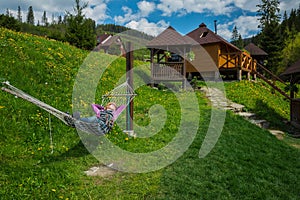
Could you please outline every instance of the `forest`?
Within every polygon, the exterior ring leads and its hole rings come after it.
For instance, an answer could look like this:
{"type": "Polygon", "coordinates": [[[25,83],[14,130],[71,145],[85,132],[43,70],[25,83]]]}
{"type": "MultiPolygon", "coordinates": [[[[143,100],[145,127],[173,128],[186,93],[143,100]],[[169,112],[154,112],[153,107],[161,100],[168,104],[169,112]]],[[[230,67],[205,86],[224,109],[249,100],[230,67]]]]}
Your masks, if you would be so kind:
{"type": "MultiPolygon", "coordinates": [[[[242,38],[238,31],[238,27],[235,26],[232,31],[231,42],[241,49],[248,44],[252,42],[269,54],[265,66],[274,73],[278,75],[283,72],[286,68],[300,59],[300,3],[298,8],[292,9],[288,14],[286,10],[282,17],[280,14],[280,0],[262,0],[257,7],[257,15],[259,18],[259,23],[260,33],[252,38],[242,38]]],[[[105,34],[115,34],[130,30],[129,28],[123,26],[112,24],[98,24],[93,20],[84,16],[83,11],[88,5],[88,3],[81,4],[80,0],[75,0],[74,13],[68,12],[63,16],[53,17],[50,24],[45,10],[42,19],[38,20],[34,18],[34,13],[31,5],[28,9],[26,21],[22,19],[20,6],[18,6],[18,13],[17,18],[13,16],[8,9],[5,14],[0,14],[0,26],[17,31],[29,33],[69,43],[79,48],[87,50],[93,50],[97,43],[97,35],[105,34]]],[[[153,37],[139,31],[133,30],[136,37],[150,39],[153,37]]]]}

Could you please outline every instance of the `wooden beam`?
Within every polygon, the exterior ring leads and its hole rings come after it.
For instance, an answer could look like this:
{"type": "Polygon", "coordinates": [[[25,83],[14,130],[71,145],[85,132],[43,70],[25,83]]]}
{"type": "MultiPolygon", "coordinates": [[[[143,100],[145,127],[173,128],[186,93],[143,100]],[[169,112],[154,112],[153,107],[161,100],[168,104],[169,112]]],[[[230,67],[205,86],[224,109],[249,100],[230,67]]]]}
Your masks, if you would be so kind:
{"type": "MultiPolygon", "coordinates": [[[[128,83],[131,88],[135,88],[133,86],[133,50],[131,42],[127,42],[127,46],[126,61],[126,75],[128,83]]],[[[127,131],[133,131],[133,99],[129,104],[126,109],[126,127],[127,131]]]]}

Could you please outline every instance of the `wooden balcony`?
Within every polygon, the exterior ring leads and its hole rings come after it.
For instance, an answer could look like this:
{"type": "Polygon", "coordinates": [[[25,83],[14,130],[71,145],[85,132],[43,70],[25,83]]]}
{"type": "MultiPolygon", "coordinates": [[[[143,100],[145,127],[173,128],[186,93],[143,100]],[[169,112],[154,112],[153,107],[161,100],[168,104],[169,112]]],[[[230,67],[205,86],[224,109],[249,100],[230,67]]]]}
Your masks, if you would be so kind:
{"type": "Polygon", "coordinates": [[[152,63],[151,68],[151,72],[152,78],[155,82],[155,80],[160,81],[182,81],[184,78],[185,77],[184,72],[184,63],[182,62],[167,62],[163,63],[152,63]]]}

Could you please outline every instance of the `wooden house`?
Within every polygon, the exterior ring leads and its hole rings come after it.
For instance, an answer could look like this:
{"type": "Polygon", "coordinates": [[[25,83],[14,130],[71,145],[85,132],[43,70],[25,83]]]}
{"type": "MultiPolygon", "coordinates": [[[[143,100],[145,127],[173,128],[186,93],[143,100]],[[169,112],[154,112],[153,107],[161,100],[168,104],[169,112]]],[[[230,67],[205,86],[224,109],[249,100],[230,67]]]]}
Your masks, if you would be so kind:
{"type": "Polygon", "coordinates": [[[236,79],[241,80],[243,74],[247,74],[248,78],[250,78],[250,73],[255,69],[256,65],[254,60],[248,53],[244,52],[214,32],[207,28],[207,27],[203,22],[198,28],[192,31],[186,35],[197,42],[200,46],[204,48],[210,58],[209,63],[202,61],[208,59],[206,54],[201,54],[197,53],[199,46],[197,46],[192,50],[196,51],[196,58],[194,62],[191,62],[192,65],[187,65],[187,71],[194,73],[200,72],[205,75],[210,76],[216,75],[216,70],[210,71],[212,69],[217,69],[220,74],[228,77],[230,76],[236,79]],[[199,57],[197,60],[197,56],[199,57]],[[211,73],[211,75],[208,74],[211,73]]]}
{"type": "Polygon", "coordinates": [[[125,55],[126,52],[125,51],[123,43],[120,36],[115,36],[111,34],[103,34],[99,36],[97,36],[97,45],[95,49],[97,51],[103,50],[105,53],[117,55],[125,55]]]}

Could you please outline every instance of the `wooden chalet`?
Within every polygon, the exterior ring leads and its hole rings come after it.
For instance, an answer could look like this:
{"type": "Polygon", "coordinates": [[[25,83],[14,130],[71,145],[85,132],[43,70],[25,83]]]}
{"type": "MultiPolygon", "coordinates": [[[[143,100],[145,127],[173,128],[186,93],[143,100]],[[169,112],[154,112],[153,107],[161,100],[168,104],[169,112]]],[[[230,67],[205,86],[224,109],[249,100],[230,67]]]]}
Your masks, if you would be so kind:
{"type": "Polygon", "coordinates": [[[151,73],[153,83],[157,83],[163,81],[181,81],[183,85],[183,88],[185,88],[186,64],[184,57],[185,54],[191,50],[191,46],[193,45],[193,41],[183,36],[177,32],[174,28],[170,26],[155,38],[149,42],[148,41],[147,47],[150,51],[151,73]]]}
{"type": "Polygon", "coordinates": [[[125,55],[126,52],[125,52],[123,43],[120,36],[115,36],[111,34],[103,34],[99,36],[97,36],[97,45],[95,49],[97,51],[103,50],[106,53],[118,55],[125,55]]]}
{"type": "MultiPolygon", "coordinates": [[[[220,74],[228,77],[230,76],[236,79],[241,80],[243,74],[247,74],[247,78],[250,79],[250,74],[256,70],[256,63],[252,57],[248,53],[244,52],[218,35],[214,32],[207,28],[207,26],[203,23],[197,28],[186,35],[194,40],[204,48],[207,53],[211,58],[210,65],[206,62],[202,62],[202,60],[207,60],[207,55],[203,54],[195,54],[200,57],[193,62],[191,62],[192,66],[188,65],[188,71],[196,73],[199,72],[205,75],[205,74],[209,76],[210,72],[212,77],[216,72],[215,70],[209,71],[213,68],[218,70],[220,74]]],[[[196,49],[192,49],[197,52],[198,47],[197,45],[196,49]]]]}

